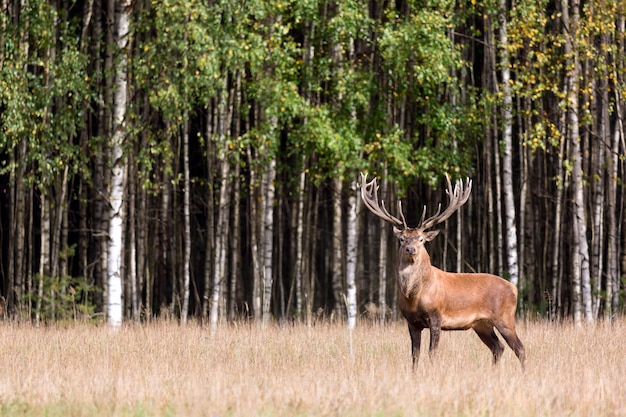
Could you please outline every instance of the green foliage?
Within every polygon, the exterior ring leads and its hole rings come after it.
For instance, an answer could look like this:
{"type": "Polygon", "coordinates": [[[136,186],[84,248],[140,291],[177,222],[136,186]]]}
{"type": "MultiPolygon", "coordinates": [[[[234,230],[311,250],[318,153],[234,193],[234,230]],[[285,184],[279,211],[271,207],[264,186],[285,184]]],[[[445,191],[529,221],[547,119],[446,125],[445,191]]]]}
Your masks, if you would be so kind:
{"type": "Polygon", "coordinates": [[[455,48],[446,33],[450,26],[449,11],[450,4],[434,4],[415,10],[408,16],[402,16],[394,9],[390,8],[386,10],[388,21],[381,27],[380,42],[381,54],[384,60],[384,69],[388,71],[393,80],[394,94],[400,96],[411,93],[415,93],[411,98],[419,102],[426,101],[433,97],[448,83],[453,81],[450,76],[450,69],[457,67],[461,62],[458,57],[455,48]]]}
{"type": "Polygon", "coordinates": [[[86,162],[74,140],[77,136],[83,123],[83,114],[90,96],[90,80],[86,70],[87,58],[79,52],[77,38],[72,35],[71,23],[46,1],[36,0],[25,5],[23,18],[18,25],[9,25],[9,30],[5,34],[4,50],[6,59],[0,73],[0,105],[3,110],[0,114],[0,152],[11,154],[15,152],[19,144],[25,143],[25,153],[9,164],[5,159],[0,169],[2,173],[14,172],[18,166],[30,167],[26,178],[44,191],[58,175],[68,167],[73,172],[87,173],[86,162]],[[25,49],[19,40],[28,35],[29,47],[25,49]],[[57,44],[57,38],[64,41],[57,44]]]}
{"type": "MultiPolygon", "coordinates": [[[[89,296],[95,291],[95,286],[82,277],[61,276],[59,277],[43,277],[43,285],[42,298],[39,299],[38,292],[38,288],[33,288],[30,292],[25,295],[25,299],[33,308],[33,313],[39,313],[39,317],[45,321],[80,321],[89,320],[93,318],[96,308],[89,296]],[[37,312],[37,306],[41,307],[37,312]]],[[[41,277],[36,275],[35,282],[39,282],[41,277]]]]}
{"type": "Polygon", "coordinates": [[[153,3],[151,13],[141,16],[135,26],[135,31],[140,40],[139,51],[133,65],[137,87],[146,90],[151,104],[162,113],[164,118],[174,124],[181,122],[185,111],[189,111],[197,104],[207,100],[212,96],[221,78],[219,61],[224,52],[219,50],[216,39],[220,34],[215,19],[219,14],[219,10],[211,10],[205,3],[198,1],[167,0],[153,3]]]}

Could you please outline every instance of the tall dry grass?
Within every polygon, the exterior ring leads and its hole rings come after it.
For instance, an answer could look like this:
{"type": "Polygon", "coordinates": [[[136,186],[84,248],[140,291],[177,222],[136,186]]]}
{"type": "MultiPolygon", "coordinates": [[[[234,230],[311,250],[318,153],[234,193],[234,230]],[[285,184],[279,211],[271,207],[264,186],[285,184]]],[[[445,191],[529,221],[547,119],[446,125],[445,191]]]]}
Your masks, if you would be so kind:
{"type": "MultiPolygon", "coordinates": [[[[626,322],[575,328],[570,324],[520,323],[518,331],[527,351],[527,368],[524,373],[509,347],[498,367],[492,367],[490,353],[473,332],[443,332],[437,357],[431,361],[424,351],[416,373],[410,372],[409,337],[404,323],[377,325],[361,322],[353,332],[353,352],[350,356],[349,334],[345,327],[325,324],[313,326],[257,327],[253,324],[222,326],[214,336],[204,327],[163,322],[140,326],[130,325],[117,332],[101,327],[87,326],[33,328],[28,325],[0,323],[0,415],[7,416],[341,416],[626,416],[626,322]]],[[[423,350],[427,349],[428,331],[423,336],[423,350]]]]}

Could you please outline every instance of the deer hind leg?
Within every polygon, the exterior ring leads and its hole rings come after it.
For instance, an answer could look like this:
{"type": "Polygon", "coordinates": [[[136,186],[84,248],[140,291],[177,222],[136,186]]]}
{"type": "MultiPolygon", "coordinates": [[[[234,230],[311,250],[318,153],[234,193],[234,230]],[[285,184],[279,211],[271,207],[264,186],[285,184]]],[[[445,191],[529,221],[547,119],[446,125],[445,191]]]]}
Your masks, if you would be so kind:
{"type": "Polygon", "coordinates": [[[513,324],[499,323],[494,324],[509,346],[515,353],[519,360],[523,370],[525,366],[525,349],[521,341],[516,333],[515,326],[513,320],[513,324]]]}
{"type": "Polygon", "coordinates": [[[429,355],[431,359],[434,355],[438,347],[441,331],[441,324],[439,316],[433,315],[429,317],[430,338],[429,355]]]}
{"type": "Polygon", "coordinates": [[[495,333],[493,325],[483,322],[481,322],[472,327],[481,340],[491,351],[493,355],[493,364],[495,365],[499,360],[502,355],[504,350],[504,346],[500,341],[495,333]]]}

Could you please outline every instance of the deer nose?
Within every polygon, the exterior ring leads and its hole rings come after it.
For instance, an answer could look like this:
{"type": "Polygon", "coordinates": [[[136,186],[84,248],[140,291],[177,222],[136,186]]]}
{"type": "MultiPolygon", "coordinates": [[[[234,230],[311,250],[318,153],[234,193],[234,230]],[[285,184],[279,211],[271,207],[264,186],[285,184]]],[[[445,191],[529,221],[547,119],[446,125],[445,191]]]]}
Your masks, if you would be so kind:
{"type": "Polygon", "coordinates": [[[410,255],[414,255],[416,253],[416,249],[412,246],[407,246],[406,249],[406,253],[410,255]]]}

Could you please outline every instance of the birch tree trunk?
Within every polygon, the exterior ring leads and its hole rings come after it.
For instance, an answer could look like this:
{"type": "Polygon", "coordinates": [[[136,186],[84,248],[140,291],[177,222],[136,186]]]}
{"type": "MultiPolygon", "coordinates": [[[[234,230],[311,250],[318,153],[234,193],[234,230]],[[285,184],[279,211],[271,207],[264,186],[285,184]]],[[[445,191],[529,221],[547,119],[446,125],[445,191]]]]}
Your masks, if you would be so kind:
{"type": "Polygon", "coordinates": [[[573,292],[574,320],[577,325],[582,325],[583,311],[586,321],[592,321],[591,297],[588,244],[586,239],[587,231],[583,185],[582,158],[580,141],[578,112],[579,108],[578,96],[579,92],[580,60],[576,44],[576,38],[579,16],[579,0],[563,0],[562,19],[566,30],[565,41],[565,52],[569,70],[567,77],[567,110],[568,132],[572,162],[573,222],[573,275],[572,280],[573,292]]]}
{"type": "Polygon", "coordinates": [[[123,144],[125,133],[125,115],[127,103],[127,61],[129,29],[131,6],[131,0],[118,0],[119,13],[115,27],[115,39],[120,55],[116,64],[115,79],[116,88],[113,103],[113,127],[110,145],[111,178],[109,188],[109,231],[108,254],[108,293],[107,316],[108,324],[115,329],[121,326],[123,317],[122,298],[122,283],[124,215],[123,206],[124,189],[126,170],[123,154],[123,144]]]}
{"type": "Polygon", "coordinates": [[[258,192],[256,184],[256,173],[254,157],[252,148],[248,145],[247,152],[248,161],[250,168],[250,179],[249,192],[251,196],[249,205],[250,229],[249,235],[250,237],[250,247],[252,262],[252,307],[254,316],[256,320],[262,319],[263,314],[262,307],[262,276],[259,245],[261,238],[259,237],[260,231],[260,227],[259,223],[262,223],[257,207],[258,196],[258,192]]]}
{"type": "Polygon", "coordinates": [[[593,203],[592,201],[593,210],[591,260],[591,271],[590,275],[595,280],[594,293],[592,300],[592,314],[594,319],[598,318],[600,311],[602,297],[600,297],[604,272],[604,251],[605,231],[606,227],[605,222],[605,212],[607,208],[604,204],[605,200],[605,175],[607,162],[605,159],[605,144],[610,144],[611,140],[609,132],[609,95],[608,78],[602,74],[599,86],[601,100],[599,100],[600,111],[599,130],[598,134],[600,139],[595,147],[596,152],[592,156],[592,169],[593,203]]]}
{"type": "MultiPolygon", "coordinates": [[[[379,221],[379,236],[378,277],[378,311],[381,319],[384,323],[387,307],[386,299],[387,287],[387,276],[388,254],[389,225],[385,220],[381,219],[379,221]]],[[[381,199],[387,199],[383,201],[394,201],[387,192],[388,188],[388,181],[381,181],[381,199]]],[[[387,173],[385,172],[385,177],[387,173]]]]}
{"type": "Polygon", "coordinates": [[[231,266],[230,271],[231,283],[228,303],[229,301],[228,317],[230,321],[234,321],[236,317],[235,303],[238,292],[238,286],[240,285],[241,263],[241,247],[240,232],[241,228],[240,219],[240,163],[239,158],[237,155],[234,164],[234,172],[232,176],[234,178],[233,185],[233,191],[232,204],[233,210],[231,220],[232,225],[231,238],[227,240],[230,242],[231,266]]]}
{"type": "Polygon", "coordinates": [[[342,266],[343,256],[342,245],[343,241],[342,226],[342,187],[343,187],[341,179],[335,178],[333,181],[333,228],[332,251],[332,287],[334,302],[333,311],[340,319],[343,309],[343,282],[342,266]]]}
{"type": "Polygon", "coordinates": [[[136,167],[133,156],[129,154],[128,191],[128,204],[127,208],[128,226],[128,238],[127,242],[128,256],[128,280],[130,285],[130,289],[128,293],[130,299],[128,303],[129,311],[133,321],[138,322],[140,318],[140,312],[139,308],[140,302],[140,287],[138,283],[137,252],[138,232],[139,228],[136,213],[137,209],[136,202],[137,197],[136,176],[136,167]]]}
{"type": "MultiPolygon", "coordinates": [[[[502,217],[501,203],[502,197],[502,187],[499,139],[499,126],[497,114],[497,110],[493,110],[490,116],[492,121],[486,136],[490,139],[488,143],[489,153],[493,157],[489,160],[493,163],[493,171],[487,171],[495,173],[495,191],[489,204],[492,206],[495,216],[489,218],[495,218],[495,225],[492,229],[491,237],[494,241],[490,264],[494,264],[493,271],[497,271],[497,275],[503,276],[504,270],[504,261],[503,246],[500,242],[504,241],[503,235],[504,229],[502,217]]],[[[491,87],[494,91],[498,91],[498,80],[496,67],[497,57],[495,48],[488,48],[488,52],[485,57],[485,67],[489,68],[491,87]]],[[[496,36],[491,19],[485,18],[485,24],[488,29],[486,35],[490,44],[496,44],[496,36]]]]}
{"type": "Polygon", "coordinates": [[[347,244],[346,253],[347,257],[346,264],[346,278],[348,327],[351,331],[355,327],[357,316],[357,299],[356,276],[356,268],[358,255],[357,234],[358,236],[357,207],[357,197],[358,187],[356,181],[353,181],[350,186],[350,194],[348,198],[347,217],[347,244]]]}
{"type": "Polygon", "coordinates": [[[50,242],[51,238],[50,225],[50,205],[46,193],[42,191],[41,198],[41,243],[38,280],[37,285],[37,303],[35,313],[35,322],[38,327],[40,323],[43,305],[44,289],[44,280],[50,278],[50,242]]]}
{"type": "Polygon", "coordinates": [[[214,141],[210,140],[212,133],[211,123],[207,121],[206,132],[206,147],[207,180],[209,185],[207,191],[206,229],[205,246],[204,271],[204,284],[202,304],[202,320],[209,319],[211,303],[211,289],[213,281],[215,264],[215,251],[214,251],[215,237],[214,223],[215,218],[214,211],[215,198],[214,194],[216,178],[215,170],[217,170],[215,161],[217,152],[214,141]]]}
{"type": "MultiPolygon", "coordinates": [[[[614,291],[620,288],[614,288],[613,283],[619,280],[618,265],[618,227],[616,215],[617,205],[617,189],[619,154],[619,142],[620,136],[618,127],[613,133],[611,146],[612,154],[608,162],[607,213],[607,264],[606,295],[604,305],[604,317],[610,321],[613,316],[612,300],[614,291]]],[[[616,102],[616,111],[620,112],[619,99],[618,95],[616,102]]]]}
{"type": "Polygon", "coordinates": [[[218,325],[219,315],[220,297],[222,293],[222,286],[224,284],[226,264],[227,232],[227,225],[229,217],[229,198],[230,190],[228,186],[229,164],[225,157],[227,145],[224,144],[222,152],[220,175],[220,191],[215,244],[215,269],[211,294],[210,322],[212,331],[216,330],[218,325]]]}
{"type": "MultiPolygon", "coordinates": [[[[137,320],[141,319],[142,311],[146,321],[151,319],[152,304],[151,300],[152,294],[153,272],[154,247],[150,239],[152,233],[148,230],[149,222],[145,216],[141,216],[137,218],[137,243],[136,248],[138,278],[137,279],[138,284],[137,305],[137,320]],[[141,298],[145,289],[145,302],[142,304],[141,298]]],[[[138,209],[139,213],[146,213],[148,196],[147,191],[140,187],[138,195],[138,209]]]]}
{"type": "Polygon", "coordinates": [[[608,261],[609,277],[607,277],[607,284],[605,308],[605,317],[611,317],[618,311],[619,303],[620,280],[618,247],[619,238],[619,227],[617,217],[618,208],[617,201],[617,188],[620,154],[620,143],[624,143],[624,135],[621,98],[617,90],[615,92],[616,97],[615,101],[618,118],[613,134],[612,153],[609,175],[609,188],[608,192],[609,196],[608,211],[608,261]]]}
{"type": "Polygon", "coordinates": [[[517,286],[519,279],[518,248],[516,222],[516,215],[513,186],[512,157],[513,144],[512,139],[512,96],[510,88],[510,67],[508,47],[507,20],[507,0],[500,0],[500,10],[498,15],[499,25],[500,59],[502,82],[503,105],[502,112],[503,149],[502,164],[502,187],[504,208],[507,257],[507,265],[510,282],[517,286]]]}
{"type": "Polygon", "coordinates": [[[273,220],[274,212],[275,185],[276,171],[276,160],[272,157],[263,175],[263,189],[265,190],[264,207],[263,213],[264,217],[264,226],[263,233],[264,243],[263,248],[264,256],[263,299],[263,322],[268,323],[271,316],[271,304],[273,281],[273,267],[272,263],[273,255],[273,238],[274,224],[273,220]]]}
{"type": "Polygon", "coordinates": [[[184,181],[183,203],[184,223],[184,239],[183,272],[183,297],[181,311],[181,319],[182,323],[186,323],[188,318],[189,308],[191,264],[191,238],[190,199],[191,189],[189,159],[189,112],[185,111],[182,136],[183,136],[183,159],[184,181]]]}
{"type": "Polygon", "coordinates": [[[561,242],[562,234],[561,230],[562,224],[563,200],[564,191],[566,178],[562,168],[563,166],[563,160],[566,151],[565,148],[566,142],[561,140],[559,151],[557,155],[557,164],[559,168],[559,172],[557,182],[555,196],[555,207],[554,211],[555,225],[554,235],[555,239],[555,243],[552,254],[551,266],[552,280],[552,308],[551,310],[552,318],[555,319],[559,317],[559,311],[562,306],[561,298],[562,296],[562,275],[560,265],[561,242]]]}

